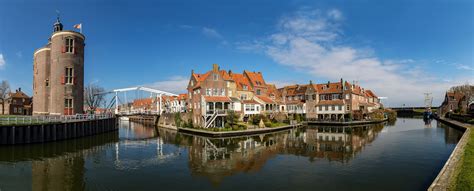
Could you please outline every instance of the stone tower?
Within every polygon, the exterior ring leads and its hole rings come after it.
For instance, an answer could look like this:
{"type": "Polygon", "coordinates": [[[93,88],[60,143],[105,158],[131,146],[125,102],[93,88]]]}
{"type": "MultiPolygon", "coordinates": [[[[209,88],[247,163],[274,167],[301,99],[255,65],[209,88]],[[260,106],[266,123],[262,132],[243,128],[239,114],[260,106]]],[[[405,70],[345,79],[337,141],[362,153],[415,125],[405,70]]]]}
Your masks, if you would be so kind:
{"type": "Polygon", "coordinates": [[[47,45],[34,51],[33,75],[33,89],[34,93],[33,100],[33,115],[71,115],[83,113],[84,79],[84,56],[85,36],[79,32],[63,30],[63,26],[58,18],[53,27],[53,31],[52,35],[49,39],[47,45]]]}

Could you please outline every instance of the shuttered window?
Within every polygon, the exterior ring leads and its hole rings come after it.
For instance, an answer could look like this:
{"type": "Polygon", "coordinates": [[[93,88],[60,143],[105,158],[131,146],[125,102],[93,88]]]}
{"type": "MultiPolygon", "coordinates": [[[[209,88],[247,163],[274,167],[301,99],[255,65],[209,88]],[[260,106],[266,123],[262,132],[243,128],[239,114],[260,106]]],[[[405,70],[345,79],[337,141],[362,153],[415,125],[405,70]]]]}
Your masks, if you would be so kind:
{"type": "Polygon", "coordinates": [[[65,69],[65,82],[63,83],[68,84],[73,84],[74,82],[73,68],[68,67],[66,68],[65,69]]]}

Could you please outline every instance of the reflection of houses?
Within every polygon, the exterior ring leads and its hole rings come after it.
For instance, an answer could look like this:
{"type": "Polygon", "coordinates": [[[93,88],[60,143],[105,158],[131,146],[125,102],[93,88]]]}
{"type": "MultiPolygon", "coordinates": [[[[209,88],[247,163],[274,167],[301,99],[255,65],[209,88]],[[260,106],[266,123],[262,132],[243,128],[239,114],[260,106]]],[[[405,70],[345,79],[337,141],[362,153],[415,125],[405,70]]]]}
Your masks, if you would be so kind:
{"type": "Polygon", "coordinates": [[[308,157],[311,162],[316,158],[325,159],[333,161],[347,162],[355,156],[367,144],[373,141],[378,133],[383,127],[381,124],[374,126],[368,126],[351,128],[347,127],[343,128],[339,127],[310,127],[303,131],[296,129],[284,132],[256,136],[237,138],[210,139],[202,137],[190,137],[192,143],[189,149],[189,163],[193,174],[208,177],[213,183],[219,183],[226,176],[242,172],[247,172],[258,171],[271,158],[279,154],[289,154],[308,157]]]}
{"type": "Polygon", "coordinates": [[[2,102],[0,99],[0,115],[31,115],[32,113],[32,99],[23,92],[22,93],[21,88],[20,88],[14,92],[10,93],[8,93],[6,99],[2,102]]]}

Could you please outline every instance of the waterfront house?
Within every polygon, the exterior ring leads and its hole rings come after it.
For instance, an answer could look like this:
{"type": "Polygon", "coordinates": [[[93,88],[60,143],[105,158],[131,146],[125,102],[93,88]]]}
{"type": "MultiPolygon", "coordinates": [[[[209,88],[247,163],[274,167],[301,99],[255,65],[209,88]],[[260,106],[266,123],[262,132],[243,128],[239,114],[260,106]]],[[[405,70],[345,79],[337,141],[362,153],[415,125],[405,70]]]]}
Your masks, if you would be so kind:
{"type": "Polygon", "coordinates": [[[439,108],[439,114],[442,116],[449,112],[466,113],[468,109],[467,106],[467,100],[466,96],[463,93],[459,92],[446,92],[444,100],[439,108]]]}
{"type": "Polygon", "coordinates": [[[2,102],[4,103],[0,102],[0,114],[5,115],[31,115],[32,113],[32,98],[27,95],[19,88],[13,92],[8,93],[6,99],[2,102]]]}

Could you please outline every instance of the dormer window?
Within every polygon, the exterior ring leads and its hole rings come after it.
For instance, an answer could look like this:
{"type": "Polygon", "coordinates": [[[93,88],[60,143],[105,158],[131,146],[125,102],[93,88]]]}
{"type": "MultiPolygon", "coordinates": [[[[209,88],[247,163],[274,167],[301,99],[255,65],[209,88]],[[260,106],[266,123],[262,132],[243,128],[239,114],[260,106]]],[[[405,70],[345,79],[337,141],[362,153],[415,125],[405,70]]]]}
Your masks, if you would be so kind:
{"type": "Polygon", "coordinates": [[[246,85],[244,85],[242,86],[243,90],[248,90],[248,86],[246,85]]]}
{"type": "Polygon", "coordinates": [[[214,81],[217,81],[219,77],[218,74],[214,74],[213,77],[214,81]]]}
{"type": "Polygon", "coordinates": [[[259,89],[257,89],[256,93],[257,95],[261,95],[261,90],[259,89]]]}

